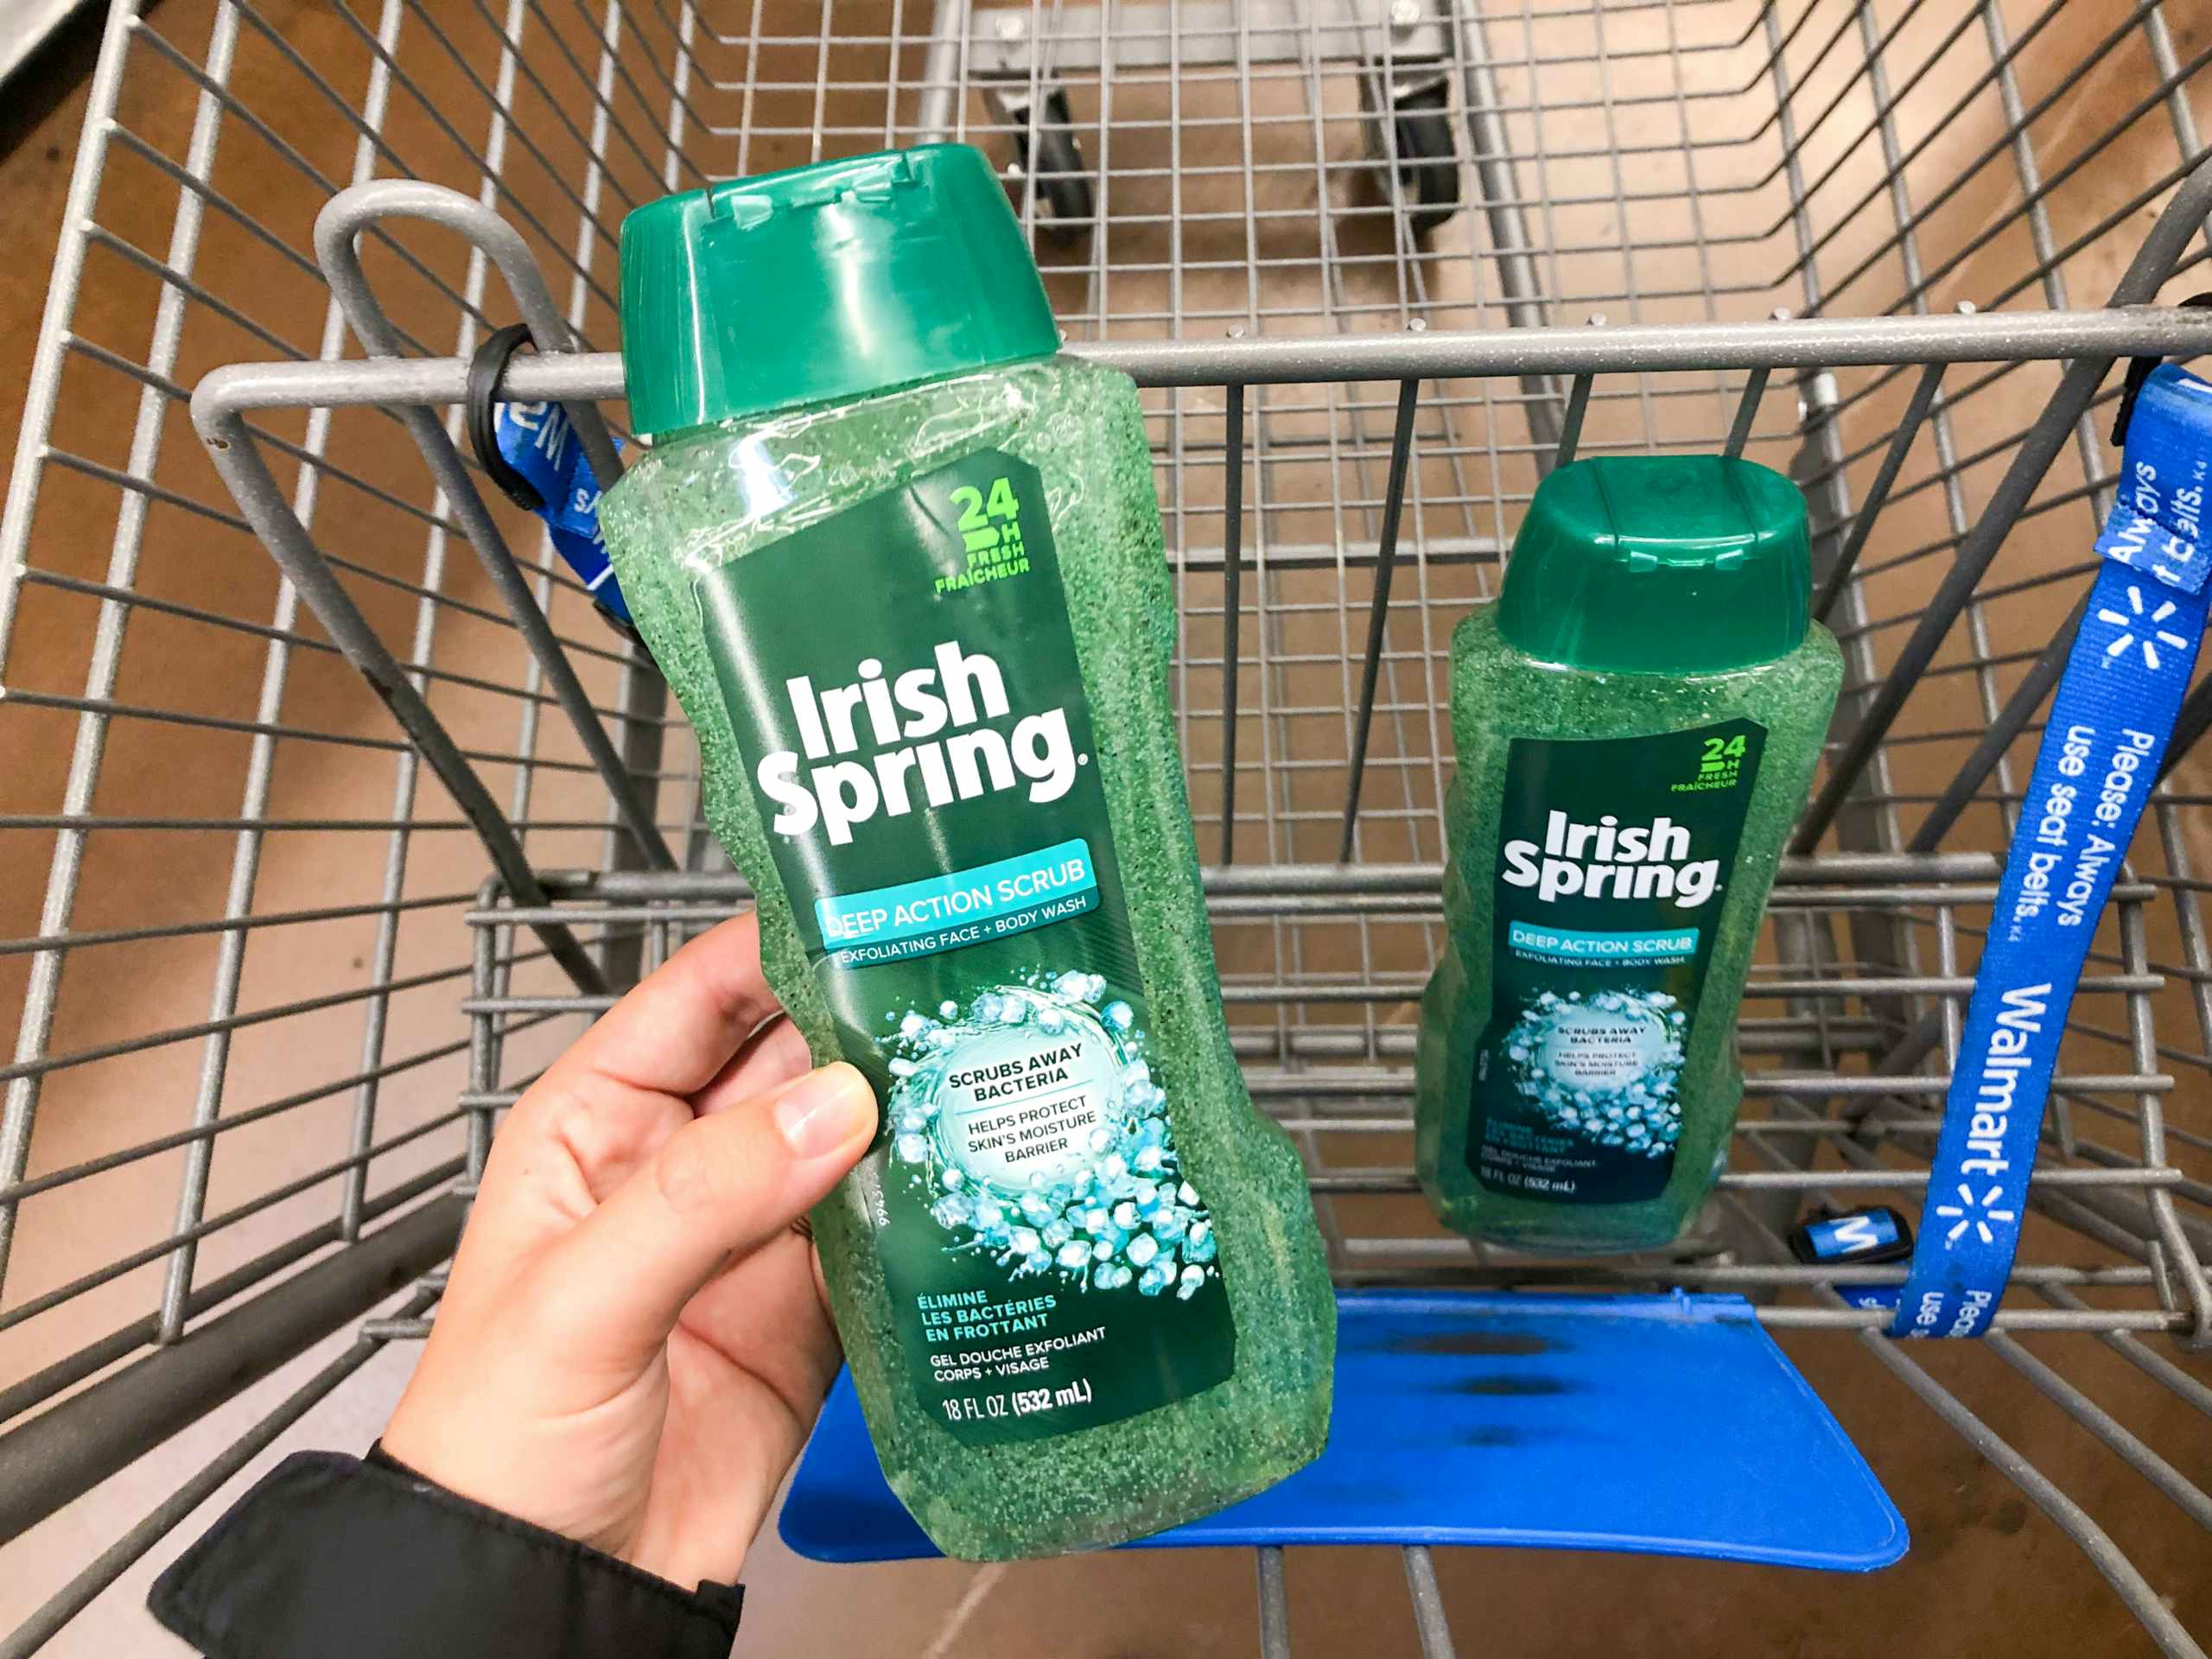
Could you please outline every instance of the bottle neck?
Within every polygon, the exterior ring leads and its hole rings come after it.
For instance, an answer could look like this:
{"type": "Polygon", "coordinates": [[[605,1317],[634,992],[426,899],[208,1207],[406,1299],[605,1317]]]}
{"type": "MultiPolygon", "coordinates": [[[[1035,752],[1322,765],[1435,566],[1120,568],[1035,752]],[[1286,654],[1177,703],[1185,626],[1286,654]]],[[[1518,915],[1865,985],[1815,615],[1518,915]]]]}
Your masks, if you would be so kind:
{"type": "Polygon", "coordinates": [[[976,366],[967,366],[891,383],[863,390],[737,413],[719,420],[690,424],[646,435],[655,449],[668,448],[697,437],[726,433],[734,429],[758,426],[913,391],[920,388],[988,375],[1008,372],[1052,361],[1059,353],[1056,352],[1016,356],[976,366]]]}

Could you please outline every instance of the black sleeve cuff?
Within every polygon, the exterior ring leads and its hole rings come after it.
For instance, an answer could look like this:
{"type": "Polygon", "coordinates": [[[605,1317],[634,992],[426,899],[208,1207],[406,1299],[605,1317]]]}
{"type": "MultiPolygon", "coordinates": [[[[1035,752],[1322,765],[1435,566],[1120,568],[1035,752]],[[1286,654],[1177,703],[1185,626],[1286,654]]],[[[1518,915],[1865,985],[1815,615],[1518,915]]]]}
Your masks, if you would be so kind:
{"type": "Polygon", "coordinates": [[[366,1461],[329,1452],[294,1453],[269,1473],[155,1582],[148,1603],[160,1623],[213,1659],[350,1659],[356,1655],[436,1654],[442,1659],[727,1659],[738,1626],[742,1588],[703,1583],[693,1593],[582,1544],[480,1505],[426,1480],[374,1448],[366,1461]]]}

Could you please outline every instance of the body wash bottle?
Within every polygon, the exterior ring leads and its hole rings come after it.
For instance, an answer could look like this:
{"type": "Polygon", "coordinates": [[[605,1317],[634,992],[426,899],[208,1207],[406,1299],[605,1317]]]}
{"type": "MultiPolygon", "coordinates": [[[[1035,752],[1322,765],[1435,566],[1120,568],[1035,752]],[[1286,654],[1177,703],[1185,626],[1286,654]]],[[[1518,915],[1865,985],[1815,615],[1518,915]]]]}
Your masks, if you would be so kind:
{"type": "Polygon", "coordinates": [[[1842,672],[1835,640],[1808,616],[1810,572],[1804,499],[1789,480],[1755,463],[1723,457],[1643,456],[1580,460],[1544,479],[1516,542],[1498,602],[1470,614],[1452,639],[1452,715],[1458,765],[1447,805],[1446,946],[1426,992],[1418,1051],[1416,1161],[1423,1192],[1444,1224],[1467,1235],[1535,1251],[1624,1251],[1667,1245],[1694,1214],[1722,1168],[1743,1086],[1733,1049],[1738,1012],[1767,894],[1821,752],[1842,672]]]}
{"type": "Polygon", "coordinates": [[[632,612],[700,738],[707,821],[756,892],[767,975],[819,1063],[844,1058],[870,1077],[884,1109],[878,1142],[813,1217],[828,1287],[855,1386],[888,1482],[943,1550],[976,1560],[1106,1545],[1205,1514],[1281,1479],[1319,1453],[1328,1422],[1336,1309],[1298,1153],[1251,1105],[1226,1033],[1166,686],[1175,615],[1140,397],[1127,377],[1067,358],[1004,188],[978,151],[945,144],[818,164],[672,196],[631,213],[621,238],[624,352],[633,426],[654,441],[603,501],[603,530],[632,612]]]}

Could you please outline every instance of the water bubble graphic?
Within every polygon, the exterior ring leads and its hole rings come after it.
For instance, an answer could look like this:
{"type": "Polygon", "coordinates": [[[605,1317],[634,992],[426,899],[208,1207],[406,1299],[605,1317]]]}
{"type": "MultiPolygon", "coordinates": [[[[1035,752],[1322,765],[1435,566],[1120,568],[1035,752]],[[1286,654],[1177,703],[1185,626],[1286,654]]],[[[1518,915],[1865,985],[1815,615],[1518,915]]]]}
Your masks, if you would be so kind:
{"type": "Polygon", "coordinates": [[[1682,1040],[1687,1018],[1670,995],[1609,989],[1587,994],[1542,992],[1523,1012],[1499,1044],[1519,1092],[1560,1128],[1588,1141],[1652,1157],[1670,1152],[1680,1135],[1681,1112],[1675,1093],[1683,1061],[1682,1040]],[[1595,1026],[1607,1039],[1596,1052],[1596,1068],[1611,1075],[1560,1077],[1553,1068],[1563,1066],[1585,1073],[1592,1066],[1587,1035],[1595,1026]],[[1619,1058],[1624,1039],[1633,1058],[1619,1058]],[[1638,1068],[1623,1076],[1624,1065],[1638,1068]]]}
{"type": "MultiPolygon", "coordinates": [[[[918,1010],[899,1016],[884,1044],[893,1077],[893,1155],[949,1239],[945,1249],[993,1262],[1012,1277],[1055,1274],[1085,1291],[1191,1297],[1212,1273],[1217,1246],[1200,1194],[1182,1175],[1167,1112],[1167,1096],[1152,1075],[1135,1008],[1126,1000],[1109,1001],[1106,980],[1088,971],[1044,973],[977,993],[965,1007],[947,1000],[934,1018],[918,1010]],[[965,1134],[997,1105],[1025,1103],[1020,1090],[990,1107],[944,1090],[969,1044],[987,1034],[1027,1025],[1055,1039],[1076,1040],[1070,1055],[1105,1053],[1104,1077],[1119,1096],[1103,1100],[1095,1120],[1058,1144],[1058,1159],[1039,1158],[1025,1175],[1006,1164],[962,1167],[962,1132],[939,1133],[940,1109],[957,1098],[965,1134]]],[[[1003,1152],[1006,1130],[1034,1119],[990,1125],[991,1145],[1003,1152]]]]}

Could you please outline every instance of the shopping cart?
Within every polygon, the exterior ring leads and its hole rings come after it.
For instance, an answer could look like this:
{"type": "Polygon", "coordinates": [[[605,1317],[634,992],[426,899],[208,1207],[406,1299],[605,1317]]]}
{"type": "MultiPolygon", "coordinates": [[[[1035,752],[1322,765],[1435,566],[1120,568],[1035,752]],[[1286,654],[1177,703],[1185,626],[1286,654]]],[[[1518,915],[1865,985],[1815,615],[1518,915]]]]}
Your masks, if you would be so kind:
{"type": "MultiPolygon", "coordinates": [[[[1599,1616],[1614,1637],[1694,1598],[1682,1641],[1874,1653],[1892,1645],[2198,1654],[2212,1623],[2205,1417],[2212,1413],[2212,962],[2197,876],[2212,681],[2197,685],[2072,1015],[2012,1290],[1986,1341],[1906,1351],[1781,1243],[1809,1205],[1916,1204],[2004,847],[2111,490],[2115,359],[2212,352],[2212,317],[2177,308],[2212,247],[2204,21],[2158,0],[1299,0],[919,9],[899,0],[376,0],[270,13],[232,0],[118,1],[106,16],[0,533],[2,995],[22,1009],[0,1122],[0,1654],[142,1649],[145,1580],[290,1432],[345,1438],[344,1402],[409,1363],[500,1110],[594,1010],[743,893],[699,821],[696,751],[654,674],[456,444],[468,353],[517,317],[538,340],[503,383],[516,399],[565,399],[605,471],[621,410],[612,245],[621,213],[669,188],[934,136],[967,137],[1004,166],[1071,344],[1144,385],[1183,626],[1173,686],[1235,1039],[1256,1097],[1300,1142],[1340,1283],[1734,1291],[1748,1296],[1897,1491],[1923,1552],[1864,1582],[1626,1561],[1484,1573],[1484,1555],[1258,1556],[1262,1651],[1344,1644],[1445,1654],[1539,1596],[1562,1643],[1599,1616]],[[1447,635],[1494,578],[1535,483],[1563,454],[1727,448],[1790,471],[1813,503],[1820,607],[1850,665],[1830,754],[1776,899],[1741,1030],[1750,1082],[1730,1173],[1691,1236],[1661,1256],[1562,1263],[1470,1247],[1428,1224],[1408,1168],[1414,1000],[1438,945],[1447,635]]],[[[1223,1597],[1217,1573],[1107,1555],[1045,1568],[1064,1603],[1111,1594],[1124,1637],[1223,1597]]]]}

